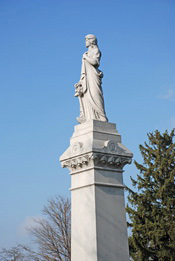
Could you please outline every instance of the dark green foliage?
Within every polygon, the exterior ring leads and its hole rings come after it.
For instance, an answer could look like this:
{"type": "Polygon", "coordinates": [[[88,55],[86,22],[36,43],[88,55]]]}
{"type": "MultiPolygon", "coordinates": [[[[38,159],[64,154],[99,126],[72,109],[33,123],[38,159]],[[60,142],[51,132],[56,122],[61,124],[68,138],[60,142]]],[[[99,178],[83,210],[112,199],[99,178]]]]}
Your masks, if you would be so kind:
{"type": "Polygon", "coordinates": [[[126,209],[130,218],[130,222],[128,225],[131,227],[132,233],[129,238],[130,254],[134,261],[146,261],[150,260],[167,261],[175,261],[175,143],[173,143],[173,138],[175,135],[174,130],[169,134],[166,130],[162,135],[159,131],[156,131],[148,134],[148,143],[145,142],[144,146],[140,145],[140,149],[143,159],[143,165],[135,162],[135,164],[140,173],[137,177],[137,180],[131,179],[134,186],[137,192],[135,192],[129,189],[129,194],[128,198],[129,204],[126,209]]]}

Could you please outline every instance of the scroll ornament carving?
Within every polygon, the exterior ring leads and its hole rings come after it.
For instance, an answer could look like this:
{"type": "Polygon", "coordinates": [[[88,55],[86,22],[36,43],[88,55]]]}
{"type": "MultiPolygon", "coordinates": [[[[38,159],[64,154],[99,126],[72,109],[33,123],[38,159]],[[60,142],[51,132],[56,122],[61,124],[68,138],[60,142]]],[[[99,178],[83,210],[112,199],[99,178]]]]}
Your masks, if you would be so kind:
{"type": "Polygon", "coordinates": [[[76,155],[82,153],[83,153],[84,148],[83,147],[83,143],[81,142],[74,142],[76,143],[72,144],[71,148],[73,149],[71,149],[72,151],[71,150],[72,155],[76,155]]]}
{"type": "Polygon", "coordinates": [[[113,140],[109,140],[105,142],[105,145],[103,149],[105,149],[103,150],[107,149],[107,152],[111,153],[115,153],[122,154],[124,153],[124,150],[119,147],[117,141],[113,140]]]}

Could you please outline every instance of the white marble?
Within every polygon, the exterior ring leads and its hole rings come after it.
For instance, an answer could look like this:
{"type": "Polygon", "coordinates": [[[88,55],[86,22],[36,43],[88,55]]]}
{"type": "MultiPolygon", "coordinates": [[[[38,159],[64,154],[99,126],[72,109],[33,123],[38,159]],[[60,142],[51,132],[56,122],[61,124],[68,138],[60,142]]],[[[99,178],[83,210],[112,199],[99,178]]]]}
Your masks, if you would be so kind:
{"type": "Polygon", "coordinates": [[[97,40],[95,36],[90,34],[85,37],[86,42],[86,46],[89,50],[83,54],[80,81],[74,85],[75,87],[75,97],[79,97],[80,109],[80,115],[77,119],[79,123],[83,123],[91,119],[95,119],[101,121],[107,121],[104,105],[103,93],[101,83],[103,75],[102,71],[99,70],[101,54],[97,44],[97,40]]]}
{"type": "Polygon", "coordinates": [[[122,144],[120,134],[116,131],[116,127],[113,123],[91,120],[76,126],[72,137],[70,141],[70,146],[60,158],[61,163],[63,167],[67,167],[70,171],[71,179],[72,220],[72,232],[71,261],[129,261],[128,243],[126,221],[124,199],[123,168],[125,164],[131,163],[132,153],[122,144]]]}

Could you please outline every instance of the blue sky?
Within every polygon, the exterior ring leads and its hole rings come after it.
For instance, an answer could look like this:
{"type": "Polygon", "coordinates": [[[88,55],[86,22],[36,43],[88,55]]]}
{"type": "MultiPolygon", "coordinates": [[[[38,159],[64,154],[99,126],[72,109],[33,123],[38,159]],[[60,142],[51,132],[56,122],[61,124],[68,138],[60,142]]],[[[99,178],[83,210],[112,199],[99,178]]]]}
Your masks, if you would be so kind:
{"type": "MultiPolygon", "coordinates": [[[[1,125],[0,134],[0,247],[7,247],[14,246],[16,242],[23,243],[29,242],[24,227],[32,223],[32,217],[41,217],[41,211],[47,200],[57,194],[69,196],[70,179],[68,170],[60,168],[59,158],[68,146],[79,111],[78,99],[74,98],[74,84],[80,79],[81,57],[86,50],[84,36],[92,32],[97,36],[102,56],[100,69],[104,72],[103,88],[106,110],[109,121],[117,124],[117,128],[122,137],[123,142],[134,154],[134,159],[141,161],[138,145],[143,143],[147,138],[146,134],[157,129],[162,132],[166,129],[171,130],[175,125],[175,18],[175,2],[170,0],[111,0],[105,1],[63,0],[0,0],[0,30],[1,34],[0,47],[0,121],[1,125]]],[[[130,176],[136,177],[137,171],[133,164],[125,167],[124,182],[131,187],[130,176]]]]}

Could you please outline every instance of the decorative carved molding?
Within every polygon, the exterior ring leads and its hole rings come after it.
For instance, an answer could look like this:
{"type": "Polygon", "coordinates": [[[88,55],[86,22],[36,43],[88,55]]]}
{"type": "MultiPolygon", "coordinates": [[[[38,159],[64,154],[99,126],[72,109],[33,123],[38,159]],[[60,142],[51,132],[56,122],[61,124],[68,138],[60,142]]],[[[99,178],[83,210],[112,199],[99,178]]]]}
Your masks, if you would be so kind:
{"type": "Polygon", "coordinates": [[[104,168],[121,169],[127,164],[131,164],[132,160],[131,157],[121,156],[116,156],[104,153],[100,153],[92,152],[94,153],[89,153],[81,155],[75,156],[67,160],[63,161],[62,162],[62,166],[63,168],[66,167],[70,170],[73,171],[80,169],[86,168],[90,166],[103,166],[104,168]]]}
{"type": "Polygon", "coordinates": [[[127,150],[126,152],[123,148],[119,147],[119,146],[116,140],[109,140],[105,142],[104,145],[103,149],[101,150],[108,152],[108,153],[117,154],[123,155],[127,154],[127,150]]]}
{"type": "Polygon", "coordinates": [[[81,142],[76,142],[72,144],[71,147],[71,153],[72,155],[76,155],[82,153],[83,153],[84,148],[83,147],[83,143],[81,142]]]}

